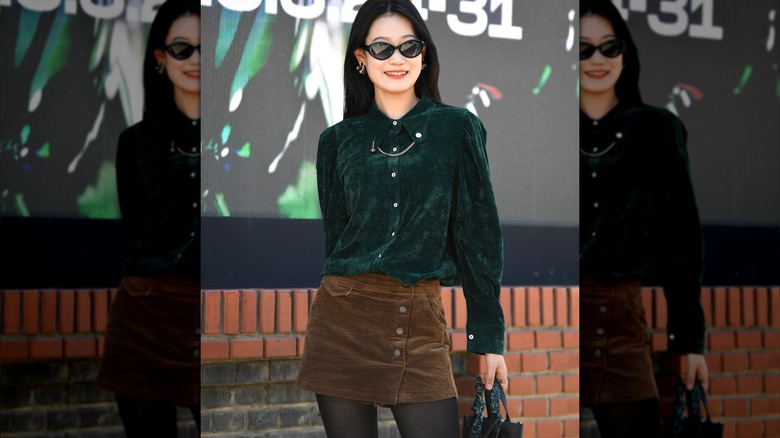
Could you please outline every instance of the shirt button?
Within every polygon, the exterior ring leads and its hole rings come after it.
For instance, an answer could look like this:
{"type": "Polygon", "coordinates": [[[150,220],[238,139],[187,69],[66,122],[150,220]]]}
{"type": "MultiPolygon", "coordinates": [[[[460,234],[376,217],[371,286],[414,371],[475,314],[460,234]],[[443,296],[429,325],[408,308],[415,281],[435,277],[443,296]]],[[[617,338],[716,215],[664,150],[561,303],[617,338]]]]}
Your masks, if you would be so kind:
{"type": "Polygon", "coordinates": [[[599,203],[598,202],[594,202],[593,206],[594,208],[598,208],[599,207],[599,203]]]}
{"type": "Polygon", "coordinates": [[[179,259],[181,259],[182,255],[183,254],[178,254],[177,257],[179,259]]]}
{"type": "Polygon", "coordinates": [[[593,121],[593,126],[598,126],[598,121],[596,120],[593,121]]]}
{"type": "Polygon", "coordinates": [[[394,171],[392,174],[391,172],[391,177],[396,177],[396,173],[394,171]]]}
{"type": "Polygon", "coordinates": [[[399,312],[402,313],[402,314],[407,312],[407,310],[406,306],[402,305],[399,308],[399,312]]]}
{"type": "Polygon", "coordinates": [[[391,150],[394,152],[395,152],[399,149],[396,147],[395,147],[391,150]]]}
{"type": "Polygon", "coordinates": [[[382,254],[380,254],[379,253],[378,258],[381,258],[382,256],[382,254]]]}
{"type": "Polygon", "coordinates": [[[194,237],[196,233],[194,231],[189,234],[191,235],[189,236],[194,237]]]}
{"type": "Polygon", "coordinates": [[[415,135],[415,137],[419,139],[420,138],[422,137],[422,134],[418,132],[415,135]]]}
{"type": "Polygon", "coordinates": [[[401,355],[401,351],[399,349],[395,349],[393,353],[395,357],[400,357],[401,355]]]}
{"type": "Polygon", "coordinates": [[[398,122],[394,120],[392,123],[393,125],[397,125],[398,122]]]}
{"type": "Polygon", "coordinates": [[[595,171],[591,173],[591,177],[594,178],[598,177],[597,176],[597,171],[596,173],[595,171]]]}
{"type": "Polygon", "coordinates": [[[670,339],[668,340],[673,340],[671,341],[675,340],[675,335],[673,334],[669,334],[668,338],[670,339]]]}
{"type": "Polygon", "coordinates": [[[604,330],[602,327],[598,327],[596,330],[597,334],[599,335],[603,335],[605,331],[604,330]]]}
{"type": "Polygon", "coordinates": [[[398,203],[394,203],[393,206],[395,208],[399,207],[398,206],[398,203]]]}
{"type": "Polygon", "coordinates": [[[192,205],[193,208],[197,208],[198,207],[198,203],[196,202],[195,201],[192,205]]]}
{"type": "Polygon", "coordinates": [[[191,172],[190,176],[192,177],[190,178],[194,178],[196,177],[196,173],[195,172],[191,172]]]}
{"type": "Polygon", "coordinates": [[[602,313],[607,313],[607,309],[608,310],[606,306],[602,305],[601,307],[600,305],[599,312],[602,313]]]}
{"type": "Polygon", "coordinates": [[[591,233],[594,238],[596,235],[596,231],[594,231],[591,233]]]}
{"type": "Polygon", "coordinates": [[[467,337],[471,340],[475,339],[474,338],[474,335],[472,334],[471,334],[467,337]]]}
{"type": "Polygon", "coordinates": [[[623,135],[621,132],[618,132],[615,134],[616,138],[621,139],[623,135]]]}
{"type": "Polygon", "coordinates": [[[197,120],[192,120],[191,122],[192,126],[197,126],[198,122],[197,120]]]}
{"type": "Polygon", "coordinates": [[[192,147],[191,150],[192,152],[196,152],[197,150],[197,148],[196,147],[192,147]]]}
{"type": "Polygon", "coordinates": [[[391,235],[392,236],[394,237],[396,234],[396,232],[392,232],[391,235]]]}
{"type": "Polygon", "coordinates": [[[600,357],[602,355],[602,351],[600,349],[596,349],[594,352],[594,356],[596,357],[600,357]]]}
{"type": "Polygon", "coordinates": [[[395,331],[397,335],[403,335],[404,331],[402,327],[401,329],[400,327],[395,330],[395,331]]]}
{"type": "Polygon", "coordinates": [[[594,152],[598,152],[598,147],[593,147],[592,151],[594,152]]]}

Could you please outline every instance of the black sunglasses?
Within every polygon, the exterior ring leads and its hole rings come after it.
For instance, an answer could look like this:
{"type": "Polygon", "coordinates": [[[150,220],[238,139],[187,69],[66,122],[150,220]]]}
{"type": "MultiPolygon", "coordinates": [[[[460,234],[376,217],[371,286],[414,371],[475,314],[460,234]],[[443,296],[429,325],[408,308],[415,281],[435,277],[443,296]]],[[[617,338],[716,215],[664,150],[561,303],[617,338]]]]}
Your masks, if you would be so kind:
{"type": "Polygon", "coordinates": [[[175,42],[165,47],[166,52],[174,58],[178,60],[185,60],[189,58],[193,54],[196,49],[200,52],[200,45],[194,46],[188,43],[184,42],[175,42]]]}
{"type": "Polygon", "coordinates": [[[391,57],[396,49],[406,58],[414,58],[420,55],[424,48],[425,44],[422,40],[413,39],[404,42],[396,47],[386,42],[375,42],[371,44],[362,46],[373,57],[378,60],[385,60],[391,57]]]}
{"type": "Polygon", "coordinates": [[[580,42],[579,60],[584,60],[588,59],[594,55],[596,50],[598,50],[607,58],[616,58],[624,52],[625,48],[625,44],[622,40],[614,39],[605,42],[597,46],[584,42],[580,42]]]}

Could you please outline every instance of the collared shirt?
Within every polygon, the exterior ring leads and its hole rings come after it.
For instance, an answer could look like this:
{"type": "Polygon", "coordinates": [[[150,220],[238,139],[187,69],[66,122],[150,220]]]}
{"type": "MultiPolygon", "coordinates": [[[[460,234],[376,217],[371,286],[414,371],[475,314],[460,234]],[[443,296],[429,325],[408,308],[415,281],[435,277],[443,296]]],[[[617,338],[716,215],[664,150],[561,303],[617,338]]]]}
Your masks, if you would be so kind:
{"type": "Polygon", "coordinates": [[[621,103],[600,120],[593,120],[580,112],[580,271],[606,282],[621,280],[643,279],[647,282],[661,282],[668,304],[668,350],[677,353],[702,353],[704,348],[704,320],[700,300],[703,251],[700,223],[692,184],[686,147],[687,133],[681,121],[669,111],[642,104],[625,104],[621,103]]]}
{"type": "Polygon", "coordinates": [[[199,280],[200,254],[200,126],[199,120],[190,120],[178,110],[160,119],[142,121],[124,130],[120,135],[116,161],[118,194],[125,236],[126,255],[123,273],[132,275],[185,274],[199,280]]]}
{"type": "Polygon", "coordinates": [[[437,103],[424,96],[407,114],[396,120],[388,118],[375,105],[364,115],[347,119],[327,129],[321,134],[317,156],[318,189],[326,236],[326,261],[322,274],[347,275],[378,273],[389,275],[409,286],[425,279],[439,279],[443,285],[462,284],[468,309],[467,348],[470,352],[503,354],[504,330],[503,312],[498,300],[503,266],[503,241],[491,181],[485,145],[486,131],[478,118],[466,110],[437,103]]]}

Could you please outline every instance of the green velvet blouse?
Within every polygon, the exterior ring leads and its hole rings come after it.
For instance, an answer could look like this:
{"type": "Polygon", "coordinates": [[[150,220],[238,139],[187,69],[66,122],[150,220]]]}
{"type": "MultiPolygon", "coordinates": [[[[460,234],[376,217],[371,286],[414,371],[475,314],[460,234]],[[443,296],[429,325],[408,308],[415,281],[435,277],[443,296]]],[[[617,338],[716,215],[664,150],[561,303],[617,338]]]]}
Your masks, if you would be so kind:
{"type": "Polygon", "coordinates": [[[621,103],[600,120],[593,120],[580,112],[580,275],[589,275],[607,282],[621,280],[635,280],[662,285],[668,305],[668,350],[675,353],[702,353],[704,349],[704,318],[700,301],[703,249],[699,218],[692,184],[686,147],[687,132],[681,121],[667,110],[642,104],[625,104],[621,103]]]}
{"type": "Polygon", "coordinates": [[[467,306],[467,350],[471,352],[504,354],[504,322],[499,297],[503,265],[503,241],[491,182],[485,143],[486,132],[480,120],[467,110],[437,103],[424,96],[406,115],[396,120],[388,118],[375,105],[364,115],[347,119],[326,129],[320,136],[317,159],[318,190],[325,230],[326,260],[322,274],[347,276],[368,273],[386,274],[409,286],[425,279],[439,279],[443,285],[462,284],[467,306]]]}
{"type": "Polygon", "coordinates": [[[152,120],[145,119],[123,131],[119,138],[116,162],[118,196],[124,231],[126,252],[123,274],[132,275],[185,274],[199,281],[200,258],[200,121],[192,120],[175,110],[159,118],[152,120]]]}

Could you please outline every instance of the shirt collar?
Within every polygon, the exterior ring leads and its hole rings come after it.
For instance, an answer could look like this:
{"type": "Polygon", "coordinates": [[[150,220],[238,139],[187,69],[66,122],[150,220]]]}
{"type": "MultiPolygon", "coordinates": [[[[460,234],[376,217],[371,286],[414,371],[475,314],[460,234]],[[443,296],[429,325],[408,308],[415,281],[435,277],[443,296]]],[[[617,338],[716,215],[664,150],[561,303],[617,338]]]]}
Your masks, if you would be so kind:
{"type": "Polygon", "coordinates": [[[429,129],[429,122],[435,108],[436,104],[430,97],[423,95],[418,103],[403,116],[399,119],[392,119],[388,117],[378,109],[375,102],[372,102],[370,109],[366,114],[366,130],[376,144],[381,144],[387,132],[393,125],[394,121],[401,125],[404,130],[409,134],[413,141],[419,144],[427,140],[429,129]]]}

